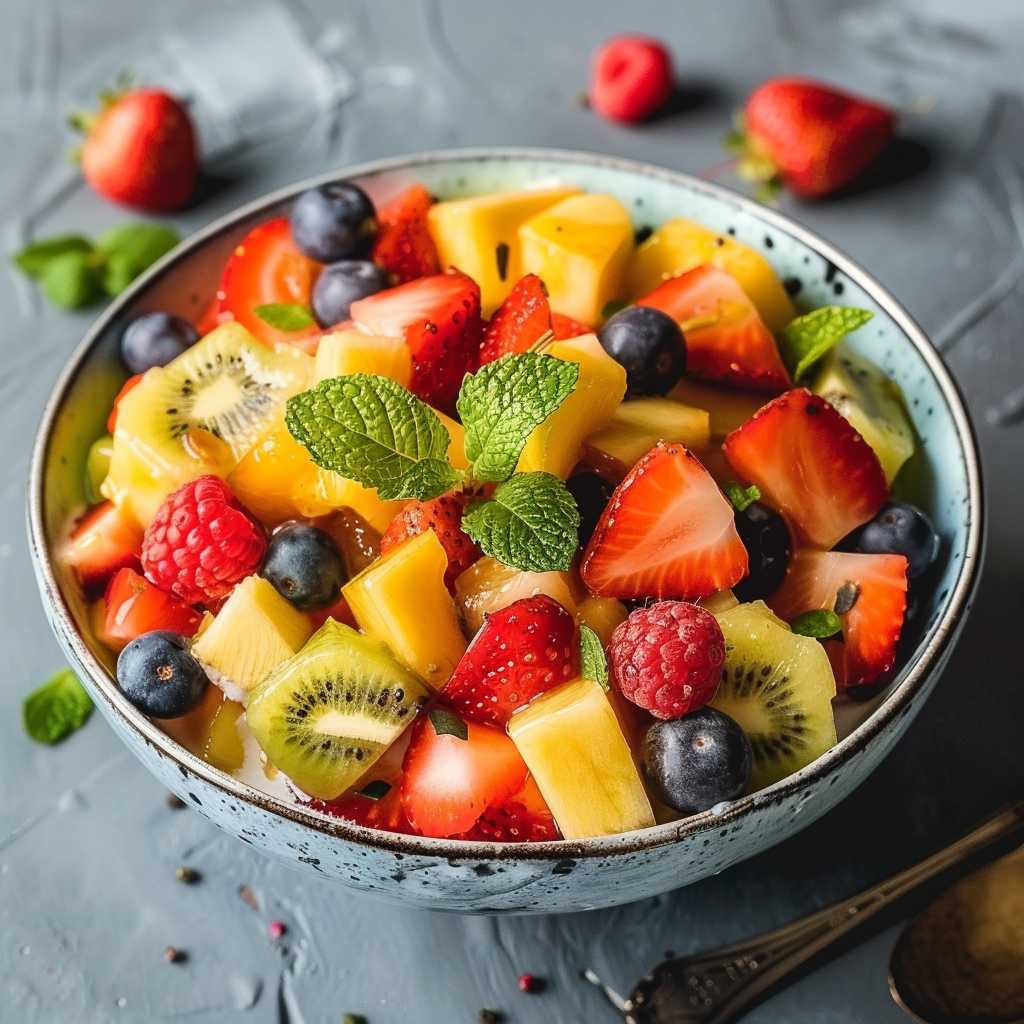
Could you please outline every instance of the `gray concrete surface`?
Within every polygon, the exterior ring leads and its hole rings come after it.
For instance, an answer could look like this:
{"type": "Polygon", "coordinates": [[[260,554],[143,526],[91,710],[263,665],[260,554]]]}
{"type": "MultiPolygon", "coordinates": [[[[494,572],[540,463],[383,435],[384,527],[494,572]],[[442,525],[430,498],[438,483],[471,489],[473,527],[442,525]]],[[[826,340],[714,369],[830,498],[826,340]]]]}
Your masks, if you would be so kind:
{"type": "MultiPolygon", "coordinates": [[[[668,896],[603,913],[530,919],[463,918],[383,906],[260,858],[189,810],[171,811],[158,784],[127,754],[99,717],[55,750],[34,746],[20,731],[22,697],[61,664],[31,577],[24,532],[24,488],[31,440],[48,389],[93,315],[53,312],[12,272],[0,272],[0,706],[0,1020],[7,1024],[97,1024],[186,1020],[198,1024],[339,1024],[344,1011],[363,1013],[371,1024],[472,1024],[481,1005],[497,1007],[515,1024],[616,1020],[615,1013],[577,973],[586,966],[624,990],[667,951],[691,952],[777,925],[851,892],[915,857],[1022,790],[1024,699],[1016,653],[1022,610],[1022,433],[1012,421],[1024,395],[1024,246],[1024,15],[1015,1],[871,0],[635,0],[631,3],[309,0],[254,14],[254,5],[175,0],[4,0],[0,52],[0,247],[9,252],[30,236],[111,225],[125,216],[74,183],[60,114],[123,66],[187,75],[189,60],[206,72],[208,93],[232,116],[210,114],[203,127],[219,180],[206,201],[172,220],[186,232],[274,186],[348,162],[419,149],[488,143],[558,145],[633,156],[696,173],[715,163],[730,111],[760,79],[781,71],[817,74],[883,97],[903,111],[903,134],[930,152],[930,167],[910,179],[812,207],[783,199],[782,208],[843,248],[879,277],[942,344],[977,421],[990,502],[990,540],[982,588],[964,638],[929,704],[882,768],[837,810],[789,843],[718,877],[668,896]],[[700,102],[640,129],[609,126],[576,104],[592,48],[613,31],[653,31],[670,41],[682,83],[700,102]],[[521,995],[514,980],[525,969],[550,980],[544,995],[521,995]],[[185,887],[172,876],[179,863],[197,868],[202,882],[185,887]],[[168,944],[189,952],[184,964],[163,961],[168,944]],[[267,934],[273,918],[289,928],[277,944],[267,934]],[[255,893],[258,910],[238,897],[241,885],[255,893]],[[287,19],[267,29],[263,15],[287,19]]],[[[838,1024],[905,1020],[885,990],[891,930],[838,959],[750,1014],[750,1023],[838,1024]]]]}

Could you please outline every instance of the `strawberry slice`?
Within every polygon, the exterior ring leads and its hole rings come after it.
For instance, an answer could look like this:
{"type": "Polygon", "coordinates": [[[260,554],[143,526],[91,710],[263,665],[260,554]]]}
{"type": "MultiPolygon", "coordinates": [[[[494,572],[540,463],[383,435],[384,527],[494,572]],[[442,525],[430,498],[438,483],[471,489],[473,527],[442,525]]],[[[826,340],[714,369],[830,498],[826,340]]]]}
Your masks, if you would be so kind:
{"type": "Polygon", "coordinates": [[[524,786],[528,771],[513,742],[502,729],[470,721],[465,723],[449,709],[438,705],[414,724],[409,747],[404,760],[401,793],[404,809],[412,826],[424,835],[443,838],[467,832],[488,807],[501,807],[524,786]],[[446,730],[453,724],[465,728],[465,739],[446,730]]]}
{"type": "Polygon", "coordinates": [[[461,839],[492,842],[538,842],[558,840],[562,837],[553,816],[532,775],[527,778],[523,788],[500,807],[487,809],[470,830],[456,837],[461,839]]]}
{"type": "Polygon", "coordinates": [[[104,597],[105,609],[104,632],[106,637],[126,643],[148,632],[156,630],[170,630],[191,638],[198,629],[203,617],[201,613],[178,599],[162,591],[128,566],[117,571],[108,584],[104,597]]]}
{"type": "Polygon", "coordinates": [[[802,388],[792,390],[772,401],[726,438],[722,448],[730,466],[746,483],[758,486],[765,503],[783,514],[797,538],[810,547],[827,550],[858,526],[870,520],[889,498],[888,482],[876,454],[849,422],[824,399],[802,388]]]}
{"type": "Polygon", "coordinates": [[[686,447],[661,441],[637,463],[614,492],[586,548],[581,565],[581,577],[591,591],[599,596],[623,599],[672,598],[695,600],[734,585],[748,573],[748,554],[735,528],[733,508],[701,463],[686,447]]]}
{"type": "Polygon", "coordinates": [[[756,308],[737,281],[727,273],[709,265],[703,265],[667,281],[636,304],[660,310],[679,322],[686,340],[688,375],[751,389],[777,392],[793,386],[782,360],[775,339],[763,322],[756,308]]]}
{"type": "Polygon", "coordinates": [[[386,337],[404,337],[412,355],[413,371],[410,389],[427,403],[450,414],[454,412],[455,399],[465,375],[479,368],[479,351],[484,329],[480,313],[480,289],[472,279],[458,271],[421,278],[351,303],[350,312],[352,320],[369,333],[386,337]]]}
{"type": "Polygon", "coordinates": [[[237,246],[226,264],[217,293],[219,308],[217,322],[232,318],[268,345],[297,342],[320,335],[321,331],[316,322],[299,331],[285,332],[271,326],[254,313],[256,307],[268,304],[309,305],[312,289],[322,265],[303,254],[293,242],[288,218],[280,217],[255,227],[237,246]]]}
{"type": "Polygon", "coordinates": [[[472,642],[443,690],[444,699],[463,716],[473,721],[505,726],[513,713],[547,690],[576,677],[579,671],[578,630],[574,617],[552,598],[539,594],[515,602],[490,614],[472,642]]]}
{"type": "Polygon", "coordinates": [[[462,492],[454,492],[426,502],[410,501],[391,523],[381,538],[380,551],[382,555],[400,543],[429,529],[436,533],[447,555],[448,565],[444,578],[445,585],[451,593],[455,594],[455,582],[459,575],[482,556],[480,549],[462,529],[461,522],[470,496],[462,492]]]}
{"type": "Polygon", "coordinates": [[[379,800],[359,792],[349,793],[334,801],[306,800],[307,805],[328,814],[365,827],[409,835],[418,834],[406,815],[399,785],[393,784],[379,800]]]}
{"type": "Polygon", "coordinates": [[[843,642],[826,641],[839,690],[871,683],[894,664],[896,643],[901,633],[906,606],[908,560],[902,555],[799,551],[793,555],[784,582],[769,601],[775,614],[789,622],[808,610],[827,609],[836,611],[843,625],[843,642]]]}
{"type": "Polygon", "coordinates": [[[552,329],[554,333],[554,340],[558,341],[576,338],[594,332],[593,328],[571,317],[558,313],[552,313],[552,329]]]}
{"type": "Polygon", "coordinates": [[[378,230],[369,258],[395,276],[396,283],[404,283],[419,278],[440,273],[441,269],[438,253],[428,227],[428,214],[434,200],[426,188],[418,182],[377,210],[378,230]]]}
{"type": "Polygon", "coordinates": [[[537,275],[529,274],[519,280],[493,317],[487,329],[481,349],[480,364],[486,364],[507,354],[527,352],[541,336],[552,329],[552,315],[543,283],[537,275]]]}
{"type": "Polygon", "coordinates": [[[110,502],[105,502],[90,511],[74,529],[63,550],[62,562],[73,568],[87,592],[92,593],[102,589],[117,570],[126,567],[139,569],[143,535],[134,522],[129,520],[110,502]]]}

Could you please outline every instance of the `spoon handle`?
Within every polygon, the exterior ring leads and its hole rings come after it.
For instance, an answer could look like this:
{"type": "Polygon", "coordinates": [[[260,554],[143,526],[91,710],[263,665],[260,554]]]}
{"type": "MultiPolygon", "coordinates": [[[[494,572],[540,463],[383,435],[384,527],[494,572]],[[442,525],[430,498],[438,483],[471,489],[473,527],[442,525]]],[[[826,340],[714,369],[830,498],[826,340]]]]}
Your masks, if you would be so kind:
{"type": "Polygon", "coordinates": [[[707,953],[664,962],[639,983],[622,1008],[627,1024],[727,1024],[762,993],[829,946],[909,892],[967,858],[1024,826],[1024,802],[1014,801],[936,853],[855,896],[775,930],[707,953]]]}

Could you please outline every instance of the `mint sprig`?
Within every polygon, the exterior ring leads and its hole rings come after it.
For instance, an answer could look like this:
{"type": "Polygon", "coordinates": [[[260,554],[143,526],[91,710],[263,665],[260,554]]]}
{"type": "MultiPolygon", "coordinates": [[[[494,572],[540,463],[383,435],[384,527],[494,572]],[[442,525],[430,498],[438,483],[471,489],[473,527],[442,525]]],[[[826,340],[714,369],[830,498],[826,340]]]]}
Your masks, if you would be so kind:
{"type": "Polygon", "coordinates": [[[728,481],[724,487],[724,492],[738,512],[743,512],[753,503],[760,500],[762,496],[760,489],[755,485],[745,488],[735,481],[728,481]]]}
{"type": "Polygon", "coordinates": [[[289,333],[301,331],[314,324],[315,320],[309,307],[300,303],[268,303],[254,307],[253,312],[261,320],[277,330],[289,333]]]}
{"type": "Polygon", "coordinates": [[[799,635],[814,638],[823,639],[834,636],[842,631],[842,624],[840,618],[834,611],[826,609],[808,611],[797,616],[790,624],[792,632],[799,635]]]}
{"type": "Polygon", "coordinates": [[[62,740],[85,724],[94,707],[86,691],[69,667],[58,672],[45,684],[26,697],[23,703],[23,725],[29,737],[39,743],[54,744],[62,740]]]}
{"type": "Polygon", "coordinates": [[[780,337],[780,352],[795,382],[799,382],[820,359],[843,338],[868,322],[874,315],[871,311],[850,307],[826,306],[794,319],[784,330],[780,337]]]}
{"type": "Polygon", "coordinates": [[[580,674],[583,678],[597,682],[605,692],[609,690],[609,674],[607,660],[601,641],[595,631],[585,624],[580,624],[580,674]]]}

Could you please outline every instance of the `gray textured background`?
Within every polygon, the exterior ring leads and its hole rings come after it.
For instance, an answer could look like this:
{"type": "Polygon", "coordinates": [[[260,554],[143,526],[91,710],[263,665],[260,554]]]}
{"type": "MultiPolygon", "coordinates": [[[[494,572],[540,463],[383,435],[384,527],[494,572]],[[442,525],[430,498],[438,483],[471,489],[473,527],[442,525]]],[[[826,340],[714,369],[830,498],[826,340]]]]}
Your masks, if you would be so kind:
{"type": "MultiPolygon", "coordinates": [[[[668,951],[690,952],[772,927],[854,891],[927,850],[1024,788],[1024,689],[1015,655],[1022,611],[1022,436],[1012,421],[1024,402],[1024,186],[1024,15],[1018,2],[815,0],[634,0],[630,3],[539,0],[308,1],[275,8],[182,0],[4,0],[0,39],[0,244],[5,252],[40,234],[103,228],[125,217],[78,185],[66,162],[61,112],[125,66],[194,86],[205,141],[216,157],[213,194],[173,221],[185,232],[278,185],[359,159],[431,148],[495,143],[563,146],[637,157],[695,173],[715,163],[730,111],[761,78],[780,72],[814,73],[881,96],[903,111],[903,134],[931,152],[929,169],[909,180],[812,207],[783,199],[782,208],[838,245],[880,278],[947,350],[977,423],[989,493],[990,540],[982,588],[960,647],[927,707],[883,767],[837,810],[784,846],[687,890],[609,912],[530,919],[467,918],[387,907],[267,861],[188,810],[170,811],[161,788],[123,749],[100,717],[57,749],[35,747],[20,731],[22,697],[62,663],[32,582],[24,531],[24,490],[31,440],[49,387],[93,315],[52,312],[14,273],[0,272],[0,433],[5,471],[0,489],[0,753],[0,1021],[16,1024],[188,1021],[197,1024],[338,1024],[344,1011],[364,1013],[371,1024],[472,1024],[481,1005],[498,1007],[516,1024],[616,1020],[616,1015],[577,974],[586,965],[623,990],[668,951]],[[612,31],[650,31],[666,38],[697,105],[639,129],[610,126],[576,105],[592,48],[612,31]],[[544,995],[521,995],[514,978],[526,969],[551,981],[544,995]],[[199,869],[203,882],[186,887],[172,877],[179,863],[199,869]],[[189,952],[188,963],[167,965],[161,954],[169,943],[189,952]],[[275,918],[288,924],[287,937],[274,945],[266,927],[275,918]],[[244,884],[257,895],[259,912],[238,898],[244,884]]],[[[906,1019],[888,999],[884,969],[894,933],[888,931],[804,980],[748,1017],[754,1022],[898,1022],[906,1019]]]]}

